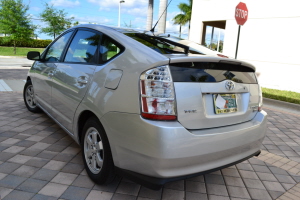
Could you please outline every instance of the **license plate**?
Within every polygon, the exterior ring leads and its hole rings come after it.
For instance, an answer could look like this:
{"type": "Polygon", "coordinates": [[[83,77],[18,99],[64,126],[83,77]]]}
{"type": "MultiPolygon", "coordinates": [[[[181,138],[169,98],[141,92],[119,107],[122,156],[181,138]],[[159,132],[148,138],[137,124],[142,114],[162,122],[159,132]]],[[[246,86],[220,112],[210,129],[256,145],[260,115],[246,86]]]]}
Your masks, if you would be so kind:
{"type": "Polygon", "coordinates": [[[215,114],[231,113],[236,112],[237,112],[236,95],[237,94],[214,94],[213,96],[214,102],[214,106],[215,114]]]}

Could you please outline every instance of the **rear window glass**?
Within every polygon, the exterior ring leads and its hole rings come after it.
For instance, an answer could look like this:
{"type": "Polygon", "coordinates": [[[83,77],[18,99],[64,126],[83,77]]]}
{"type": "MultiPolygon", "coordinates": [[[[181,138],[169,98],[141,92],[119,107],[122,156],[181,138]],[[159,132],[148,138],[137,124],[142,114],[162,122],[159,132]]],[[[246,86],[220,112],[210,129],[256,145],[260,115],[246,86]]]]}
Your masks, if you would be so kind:
{"type": "MultiPolygon", "coordinates": [[[[162,38],[145,34],[141,33],[123,33],[126,35],[139,42],[156,51],[162,54],[183,54],[185,53],[185,49],[183,48],[188,48],[187,46],[162,38]]],[[[188,53],[196,53],[201,54],[197,52],[192,51],[194,52],[189,51],[188,53]]]]}
{"type": "Polygon", "coordinates": [[[255,71],[252,69],[241,65],[237,65],[224,63],[209,63],[205,62],[201,63],[196,63],[191,62],[187,63],[172,63],[170,66],[171,73],[174,82],[220,82],[226,80],[231,80],[238,83],[256,84],[257,82],[255,71]]]}

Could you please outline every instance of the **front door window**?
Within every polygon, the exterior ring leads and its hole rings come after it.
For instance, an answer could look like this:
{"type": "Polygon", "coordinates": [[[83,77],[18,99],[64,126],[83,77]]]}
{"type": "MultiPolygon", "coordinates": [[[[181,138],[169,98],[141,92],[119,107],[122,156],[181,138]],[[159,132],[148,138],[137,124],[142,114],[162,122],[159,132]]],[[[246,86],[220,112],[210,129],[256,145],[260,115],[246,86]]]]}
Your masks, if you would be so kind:
{"type": "Polygon", "coordinates": [[[45,61],[53,62],[57,62],[60,61],[62,54],[63,51],[67,43],[73,32],[74,31],[70,31],[62,36],[56,41],[51,45],[47,52],[45,57],[45,61]]]}

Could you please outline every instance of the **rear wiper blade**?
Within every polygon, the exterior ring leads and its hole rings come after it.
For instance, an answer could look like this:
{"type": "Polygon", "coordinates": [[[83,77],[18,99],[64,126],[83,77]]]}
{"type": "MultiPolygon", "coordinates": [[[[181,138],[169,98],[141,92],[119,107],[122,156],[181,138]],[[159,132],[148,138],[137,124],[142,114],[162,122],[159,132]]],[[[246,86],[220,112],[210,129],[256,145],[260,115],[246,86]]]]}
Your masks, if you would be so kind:
{"type": "MultiPolygon", "coordinates": [[[[175,46],[177,46],[184,49],[184,53],[187,54],[189,53],[189,47],[185,45],[172,41],[167,39],[155,36],[153,36],[141,33],[135,33],[136,36],[143,39],[160,48],[162,48],[157,45],[158,42],[164,44],[168,45],[171,44],[175,46]]],[[[182,52],[177,52],[180,53],[182,52]]]]}
{"type": "Polygon", "coordinates": [[[185,45],[172,41],[167,39],[155,36],[148,36],[150,37],[161,41],[165,43],[165,42],[176,46],[180,47],[184,49],[184,53],[187,54],[188,54],[189,50],[189,47],[185,45]]]}

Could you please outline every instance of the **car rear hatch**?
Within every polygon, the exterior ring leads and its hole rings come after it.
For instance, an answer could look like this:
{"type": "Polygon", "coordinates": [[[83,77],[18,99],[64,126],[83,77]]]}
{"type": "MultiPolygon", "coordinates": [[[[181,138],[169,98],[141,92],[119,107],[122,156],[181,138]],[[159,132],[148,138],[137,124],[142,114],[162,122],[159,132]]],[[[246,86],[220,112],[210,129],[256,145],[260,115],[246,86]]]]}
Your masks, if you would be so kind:
{"type": "Polygon", "coordinates": [[[239,61],[219,58],[199,57],[170,57],[170,69],[172,76],[176,96],[178,121],[187,129],[203,129],[226,126],[245,122],[251,120],[258,111],[260,96],[260,90],[255,73],[255,68],[250,64],[239,61]]]}

